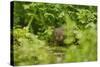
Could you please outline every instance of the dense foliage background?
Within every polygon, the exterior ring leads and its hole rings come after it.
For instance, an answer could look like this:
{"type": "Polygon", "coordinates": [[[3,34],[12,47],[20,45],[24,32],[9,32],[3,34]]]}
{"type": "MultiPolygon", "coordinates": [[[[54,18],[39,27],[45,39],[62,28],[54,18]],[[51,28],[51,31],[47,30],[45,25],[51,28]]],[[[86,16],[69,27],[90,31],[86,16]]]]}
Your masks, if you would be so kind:
{"type": "Polygon", "coordinates": [[[71,62],[75,62],[92,61],[96,61],[97,59],[97,25],[96,27],[97,21],[97,7],[95,6],[76,5],[62,4],[55,4],[43,3],[19,2],[14,2],[13,20],[13,27],[11,30],[11,34],[13,37],[13,43],[12,45],[11,43],[13,50],[10,52],[13,53],[14,58],[14,65],[24,65],[43,64],[60,63],[71,62]],[[55,43],[54,40],[55,42],[53,31],[54,33],[54,29],[58,28],[61,27],[64,29],[64,38],[63,43],[60,44],[62,45],[57,45],[60,43],[55,43]]]}

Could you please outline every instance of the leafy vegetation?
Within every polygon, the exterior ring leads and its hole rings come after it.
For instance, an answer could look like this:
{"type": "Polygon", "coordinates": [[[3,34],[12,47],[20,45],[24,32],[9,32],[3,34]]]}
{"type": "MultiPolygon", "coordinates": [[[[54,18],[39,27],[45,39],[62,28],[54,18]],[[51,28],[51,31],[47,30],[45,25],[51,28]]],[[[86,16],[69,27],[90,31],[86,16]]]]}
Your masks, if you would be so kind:
{"type": "Polygon", "coordinates": [[[18,2],[16,1],[12,3],[14,3],[13,14],[13,27],[11,30],[11,34],[13,37],[13,44],[11,44],[13,49],[11,52],[12,54],[13,52],[14,60],[14,65],[24,65],[43,64],[49,64],[58,63],[75,62],[94,61],[98,60],[97,59],[97,25],[96,27],[97,21],[97,7],[95,6],[76,5],[66,4],[52,4],[48,3],[24,2],[18,2]],[[61,42],[59,46],[59,42],[54,38],[54,32],[56,28],[62,27],[64,29],[63,34],[64,32],[64,37],[62,42],[61,42]]]}

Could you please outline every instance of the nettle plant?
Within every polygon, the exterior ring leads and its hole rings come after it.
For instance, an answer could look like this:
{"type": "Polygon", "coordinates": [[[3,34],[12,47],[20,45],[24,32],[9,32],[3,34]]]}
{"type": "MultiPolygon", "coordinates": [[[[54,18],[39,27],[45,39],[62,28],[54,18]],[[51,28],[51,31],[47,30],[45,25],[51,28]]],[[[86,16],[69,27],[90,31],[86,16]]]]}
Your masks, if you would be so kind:
{"type": "Polygon", "coordinates": [[[14,15],[13,27],[11,31],[11,35],[13,36],[13,51],[10,52],[14,54],[14,65],[21,65],[46,64],[54,63],[73,62],[92,61],[96,61],[97,59],[97,18],[97,7],[95,6],[76,5],[66,4],[53,4],[49,3],[23,2],[19,2],[15,1],[14,4],[14,8],[13,17],[14,15]]]}

